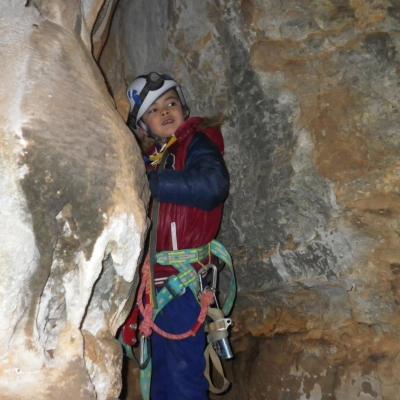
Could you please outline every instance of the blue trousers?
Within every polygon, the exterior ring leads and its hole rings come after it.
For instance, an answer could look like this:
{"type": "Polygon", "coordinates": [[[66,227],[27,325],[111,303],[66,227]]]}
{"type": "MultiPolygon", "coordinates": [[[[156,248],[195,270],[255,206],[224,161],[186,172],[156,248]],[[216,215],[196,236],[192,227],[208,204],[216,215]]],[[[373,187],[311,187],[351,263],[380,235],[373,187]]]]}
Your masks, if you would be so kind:
{"type": "MultiPolygon", "coordinates": [[[[208,383],[204,376],[205,363],[204,354],[206,339],[203,327],[195,337],[191,337],[187,339],[178,341],[165,339],[154,332],[151,337],[152,365],[151,394],[151,400],[208,400],[208,383]]],[[[183,295],[171,301],[159,314],[156,319],[157,325],[165,331],[176,334],[185,332],[192,328],[198,317],[200,306],[188,288],[183,295]]]]}

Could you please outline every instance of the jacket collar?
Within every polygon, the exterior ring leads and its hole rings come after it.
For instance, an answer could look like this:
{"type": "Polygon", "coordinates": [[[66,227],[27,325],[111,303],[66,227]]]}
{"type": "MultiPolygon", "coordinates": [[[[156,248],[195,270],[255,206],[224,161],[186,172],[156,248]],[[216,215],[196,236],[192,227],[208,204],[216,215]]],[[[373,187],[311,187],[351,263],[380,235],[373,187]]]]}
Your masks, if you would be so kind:
{"type": "MultiPolygon", "coordinates": [[[[198,126],[203,122],[203,118],[199,117],[191,117],[186,120],[177,130],[174,136],[178,139],[170,146],[167,147],[172,148],[178,143],[183,142],[187,138],[193,136],[198,130],[198,126]]],[[[154,154],[162,154],[163,150],[167,142],[161,143],[156,144],[149,149],[146,153],[148,156],[154,154]]]]}
{"type": "Polygon", "coordinates": [[[176,139],[177,138],[178,142],[180,142],[187,138],[188,136],[192,136],[194,134],[198,131],[198,126],[203,122],[203,118],[199,117],[191,117],[186,120],[178,129],[175,134],[176,139]]]}

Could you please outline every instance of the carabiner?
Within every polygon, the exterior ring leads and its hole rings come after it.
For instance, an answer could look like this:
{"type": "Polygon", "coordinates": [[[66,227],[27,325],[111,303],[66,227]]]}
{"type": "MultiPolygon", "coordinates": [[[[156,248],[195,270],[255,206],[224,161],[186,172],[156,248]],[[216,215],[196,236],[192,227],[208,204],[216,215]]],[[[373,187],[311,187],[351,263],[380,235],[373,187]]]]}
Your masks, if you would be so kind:
{"type": "Polygon", "coordinates": [[[143,370],[144,369],[146,368],[151,358],[150,344],[149,343],[148,338],[143,335],[140,335],[140,345],[139,350],[140,348],[139,363],[139,368],[143,370]]]}
{"type": "Polygon", "coordinates": [[[203,293],[206,289],[212,291],[213,293],[215,304],[218,309],[219,307],[218,300],[216,294],[217,290],[218,278],[218,270],[217,266],[213,264],[208,264],[207,269],[203,269],[199,271],[198,275],[199,279],[199,293],[203,293]],[[210,279],[207,279],[210,272],[211,269],[211,284],[209,285],[207,281],[210,279]]]}
{"type": "Polygon", "coordinates": [[[211,290],[215,293],[217,289],[218,277],[218,270],[216,265],[210,263],[209,268],[212,269],[212,283],[211,290]]]}

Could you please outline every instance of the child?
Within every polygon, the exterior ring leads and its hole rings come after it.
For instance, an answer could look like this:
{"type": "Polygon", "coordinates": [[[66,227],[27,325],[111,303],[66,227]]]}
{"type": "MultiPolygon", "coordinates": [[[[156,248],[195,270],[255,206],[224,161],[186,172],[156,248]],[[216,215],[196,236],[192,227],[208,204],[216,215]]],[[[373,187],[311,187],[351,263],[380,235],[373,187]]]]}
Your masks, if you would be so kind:
{"type": "MultiPolygon", "coordinates": [[[[128,96],[131,107],[129,119],[129,125],[135,129],[142,138],[152,138],[155,143],[145,156],[151,193],[154,200],[159,202],[159,209],[156,223],[156,252],[169,252],[184,249],[193,249],[208,245],[216,236],[220,227],[223,211],[223,204],[229,192],[229,175],[222,157],[223,147],[223,138],[218,128],[204,128],[206,120],[197,117],[189,118],[189,109],[180,87],[174,79],[167,75],[154,72],[137,77],[128,88],[128,96]],[[160,166],[161,155],[165,150],[169,153],[164,157],[163,166],[160,166]]],[[[203,353],[206,345],[204,327],[194,336],[178,341],[167,339],[154,332],[151,337],[152,374],[151,381],[151,400],[208,400],[208,383],[204,376],[205,362],[203,353]]],[[[174,297],[158,314],[155,321],[160,328],[174,334],[182,333],[191,329],[196,322],[200,307],[198,301],[191,290],[185,290],[174,297]]],[[[174,266],[155,264],[155,285],[158,293],[168,284],[167,279],[179,273],[174,266]]],[[[192,262],[192,267],[198,271],[201,264],[192,262]]]]}

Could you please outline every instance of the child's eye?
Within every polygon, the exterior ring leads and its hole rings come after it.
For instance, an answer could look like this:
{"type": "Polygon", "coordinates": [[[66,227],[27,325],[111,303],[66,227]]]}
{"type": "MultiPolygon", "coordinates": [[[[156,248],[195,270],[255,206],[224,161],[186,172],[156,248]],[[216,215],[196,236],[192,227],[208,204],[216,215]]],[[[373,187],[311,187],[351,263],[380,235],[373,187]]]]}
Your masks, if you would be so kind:
{"type": "Polygon", "coordinates": [[[153,108],[149,108],[146,113],[148,114],[152,114],[156,112],[157,112],[157,108],[155,107],[151,107],[153,108]]]}
{"type": "Polygon", "coordinates": [[[174,107],[178,104],[177,103],[176,101],[172,101],[168,103],[168,107],[174,107]]]}

